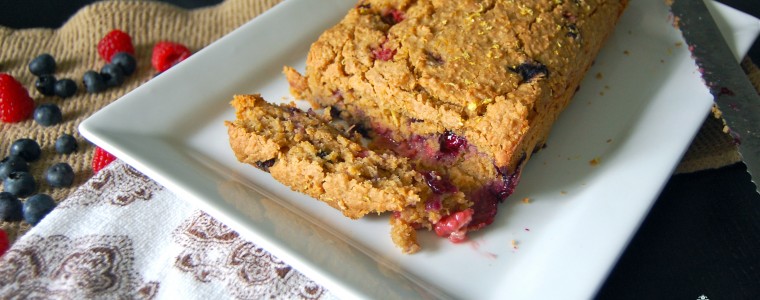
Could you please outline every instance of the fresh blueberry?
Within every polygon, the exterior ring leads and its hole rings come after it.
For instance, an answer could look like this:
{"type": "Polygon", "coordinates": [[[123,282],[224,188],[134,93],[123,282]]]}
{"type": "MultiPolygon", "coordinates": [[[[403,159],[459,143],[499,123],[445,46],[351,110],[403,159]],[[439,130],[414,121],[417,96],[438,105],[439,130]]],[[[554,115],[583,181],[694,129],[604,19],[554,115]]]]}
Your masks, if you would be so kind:
{"type": "Polygon", "coordinates": [[[56,204],[52,197],[46,194],[36,194],[26,199],[23,205],[23,216],[27,223],[34,226],[55,208],[56,204]]]}
{"type": "Polygon", "coordinates": [[[56,80],[55,76],[49,74],[45,74],[38,77],[35,83],[35,88],[43,95],[47,96],[51,96],[55,95],[55,86],[56,80]]]}
{"type": "Polygon", "coordinates": [[[12,222],[19,221],[23,220],[22,203],[17,197],[12,194],[8,192],[0,192],[0,221],[12,222]]]}
{"type": "Polygon", "coordinates": [[[50,167],[46,170],[45,177],[50,186],[55,187],[67,187],[71,186],[74,180],[75,175],[73,169],[68,163],[62,162],[54,165],[50,167]]]}
{"type": "Polygon", "coordinates": [[[76,93],[77,89],[77,84],[72,80],[67,78],[56,81],[54,89],[56,95],[62,98],[67,98],[72,96],[76,93]]]}
{"type": "Polygon", "coordinates": [[[101,68],[100,73],[108,87],[113,87],[121,85],[125,79],[124,71],[120,67],[116,65],[111,63],[105,65],[101,68]]]}
{"type": "Polygon", "coordinates": [[[89,70],[84,73],[83,78],[83,84],[85,88],[88,93],[97,93],[106,90],[107,86],[103,77],[101,74],[93,70],[89,70]]]}
{"type": "Polygon", "coordinates": [[[69,154],[74,152],[78,150],[78,145],[76,139],[72,135],[68,134],[63,134],[55,141],[55,151],[60,154],[69,154]]]}
{"type": "Polygon", "coordinates": [[[112,56],[111,63],[116,65],[120,67],[123,71],[124,75],[129,76],[135,72],[137,64],[135,58],[130,54],[126,52],[119,52],[112,56]]]}
{"type": "Polygon", "coordinates": [[[37,56],[29,63],[28,67],[31,73],[37,76],[52,74],[54,73],[56,68],[56,64],[55,60],[52,55],[48,54],[49,53],[45,53],[37,56]]]}
{"type": "Polygon", "coordinates": [[[29,165],[24,159],[19,156],[12,155],[4,158],[0,163],[0,180],[4,180],[10,173],[15,172],[29,172],[29,165]]]}
{"type": "Polygon", "coordinates": [[[10,155],[13,156],[14,155],[19,156],[28,162],[35,161],[40,158],[41,154],[41,149],[38,143],[34,140],[26,138],[22,138],[15,141],[11,144],[10,151],[10,155]]]}
{"type": "Polygon", "coordinates": [[[32,175],[28,172],[11,172],[3,181],[3,187],[5,192],[8,192],[18,197],[26,197],[35,193],[37,189],[36,183],[32,175]]]}
{"type": "Polygon", "coordinates": [[[50,103],[45,103],[37,106],[34,111],[34,120],[39,124],[46,127],[56,125],[61,123],[63,117],[60,109],[57,105],[50,103]]]}

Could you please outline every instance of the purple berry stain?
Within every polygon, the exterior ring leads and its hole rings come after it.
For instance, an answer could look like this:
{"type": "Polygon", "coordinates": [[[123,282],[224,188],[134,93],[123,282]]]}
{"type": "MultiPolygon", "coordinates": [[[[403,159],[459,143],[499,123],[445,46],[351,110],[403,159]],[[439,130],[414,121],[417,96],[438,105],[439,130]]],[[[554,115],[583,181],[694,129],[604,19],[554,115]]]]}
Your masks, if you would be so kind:
{"type": "Polygon", "coordinates": [[[424,179],[426,183],[431,189],[435,194],[455,193],[458,189],[446,178],[440,175],[435,171],[430,171],[422,173],[424,179]]]}
{"type": "Polygon", "coordinates": [[[721,87],[719,90],[718,95],[716,96],[721,96],[725,95],[730,96],[734,96],[735,94],[732,90],[727,87],[721,87]]]}
{"type": "Polygon", "coordinates": [[[378,48],[376,48],[372,50],[372,54],[375,59],[377,60],[384,61],[388,61],[392,60],[396,53],[396,49],[391,49],[387,47],[386,43],[384,43],[378,48]]]}
{"type": "Polygon", "coordinates": [[[426,211],[438,211],[442,208],[442,204],[441,197],[440,195],[433,195],[426,201],[425,206],[426,211]]]}
{"type": "Polygon", "coordinates": [[[501,176],[501,180],[497,180],[486,186],[469,194],[467,197],[473,201],[473,211],[472,220],[467,227],[472,230],[476,230],[491,224],[494,220],[498,209],[498,203],[502,202],[513,193],[519,181],[521,173],[520,167],[525,158],[523,156],[518,163],[518,167],[514,172],[510,172],[504,168],[496,168],[501,176]]]}
{"type": "Polygon", "coordinates": [[[738,105],[739,104],[734,103],[730,103],[728,104],[729,108],[730,108],[735,111],[740,111],[740,109],[738,105]]]}

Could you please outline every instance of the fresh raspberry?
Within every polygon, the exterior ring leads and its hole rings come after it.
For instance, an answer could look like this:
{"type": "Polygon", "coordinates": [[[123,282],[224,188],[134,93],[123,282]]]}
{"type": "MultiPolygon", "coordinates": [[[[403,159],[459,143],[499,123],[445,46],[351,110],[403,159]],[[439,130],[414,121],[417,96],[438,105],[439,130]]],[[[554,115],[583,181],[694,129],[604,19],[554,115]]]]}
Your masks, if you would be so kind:
{"type": "Polygon", "coordinates": [[[7,123],[13,123],[22,121],[28,119],[33,113],[35,105],[33,100],[29,95],[28,91],[14,78],[10,75],[5,73],[0,73],[0,121],[7,123]]]}
{"type": "Polygon", "coordinates": [[[436,223],[434,228],[437,235],[443,237],[447,237],[451,242],[458,243],[464,242],[467,239],[466,234],[468,230],[467,225],[471,222],[473,214],[473,209],[467,209],[465,210],[454,213],[442,218],[439,222],[436,223]]]}
{"type": "Polygon", "coordinates": [[[152,55],[151,63],[155,70],[159,72],[163,72],[187,58],[192,54],[190,50],[182,44],[166,41],[162,41],[155,44],[152,55]]]}
{"type": "Polygon", "coordinates": [[[0,257],[4,255],[10,247],[10,244],[9,239],[6,232],[2,229],[0,229],[0,257]]]}
{"type": "Polygon", "coordinates": [[[92,161],[92,168],[94,173],[98,172],[116,159],[117,158],[100,147],[96,147],[94,153],[92,161]]]}
{"type": "Polygon", "coordinates": [[[116,29],[114,29],[108,33],[98,42],[97,49],[101,58],[110,63],[112,56],[120,52],[125,52],[134,55],[135,51],[130,36],[126,32],[116,29]]]}

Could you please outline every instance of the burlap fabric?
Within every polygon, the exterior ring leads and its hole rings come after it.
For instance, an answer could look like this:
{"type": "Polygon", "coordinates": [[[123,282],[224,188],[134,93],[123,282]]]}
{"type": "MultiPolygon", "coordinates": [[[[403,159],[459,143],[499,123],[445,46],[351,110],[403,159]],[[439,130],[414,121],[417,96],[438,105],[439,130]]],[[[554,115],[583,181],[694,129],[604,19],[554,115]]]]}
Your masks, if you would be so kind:
{"type": "MultiPolygon", "coordinates": [[[[3,156],[7,155],[11,143],[20,138],[32,138],[39,142],[43,150],[41,159],[31,164],[33,174],[38,180],[39,192],[49,194],[59,201],[63,199],[92,176],[91,161],[94,147],[80,136],[76,128],[80,122],[101,108],[155,76],[150,64],[151,49],[156,42],[164,40],[179,42],[196,51],[216,40],[276,4],[280,0],[227,0],[218,5],[202,9],[186,10],[159,2],[118,0],[100,2],[87,6],[78,12],[59,29],[33,29],[17,30],[0,27],[0,71],[11,74],[26,86],[37,103],[57,103],[63,112],[64,120],[61,124],[45,128],[30,120],[14,124],[1,124],[2,134],[0,146],[3,156]],[[96,43],[109,31],[116,28],[127,31],[132,37],[139,69],[121,86],[96,94],[86,93],[81,83],[82,76],[88,69],[98,70],[106,63],[97,56],[96,43]],[[71,78],[78,82],[79,90],[75,96],[67,99],[40,95],[34,88],[35,77],[27,70],[27,64],[32,58],[41,53],[51,53],[56,59],[59,67],[54,75],[58,78],[71,78]],[[42,178],[44,171],[56,162],[68,162],[74,169],[77,175],[72,188],[51,188],[42,178]],[[61,155],[54,152],[54,141],[63,133],[73,134],[79,141],[79,150],[71,155],[61,155]]],[[[678,168],[677,172],[692,172],[703,169],[716,168],[737,162],[739,158],[732,138],[723,132],[719,120],[708,120],[678,168]]],[[[25,222],[6,223],[0,224],[13,240],[29,228],[25,222]]],[[[743,64],[756,86],[760,88],[760,70],[746,58],[743,64]]]]}
{"type": "MultiPolygon", "coordinates": [[[[280,0],[228,0],[217,5],[201,9],[187,10],[160,2],[142,1],[103,1],[84,7],[58,29],[32,29],[16,30],[0,26],[0,72],[9,73],[26,86],[36,103],[54,103],[60,105],[64,120],[61,124],[45,128],[30,120],[13,124],[1,124],[0,154],[6,156],[13,141],[20,138],[29,138],[37,140],[43,151],[41,159],[31,164],[31,170],[38,183],[40,193],[47,193],[59,202],[92,176],[91,162],[94,147],[79,134],[77,128],[82,121],[103,107],[157,75],[150,63],[152,48],[156,42],[166,40],[182,43],[193,51],[197,51],[275,5],[280,0]],[[135,47],[138,69],[122,86],[95,94],[85,92],[81,82],[82,75],[88,70],[99,70],[105,63],[97,54],[97,42],[111,29],[120,29],[130,34],[135,47]],[[71,78],[77,82],[79,90],[75,96],[66,99],[42,95],[34,88],[35,76],[28,71],[27,65],[30,60],[41,53],[49,53],[55,57],[58,65],[55,75],[58,79],[71,78]],[[52,188],[43,179],[45,169],[58,162],[68,162],[75,171],[76,176],[73,186],[69,188],[52,188]],[[77,138],[80,150],[70,155],[58,155],[54,149],[55,140],[63,133],[69,133],[77,138]]],[[[12,240],[27,230],[29,225],[24,222],[4,222],[0,226],[6,230],[12,240]]]]}

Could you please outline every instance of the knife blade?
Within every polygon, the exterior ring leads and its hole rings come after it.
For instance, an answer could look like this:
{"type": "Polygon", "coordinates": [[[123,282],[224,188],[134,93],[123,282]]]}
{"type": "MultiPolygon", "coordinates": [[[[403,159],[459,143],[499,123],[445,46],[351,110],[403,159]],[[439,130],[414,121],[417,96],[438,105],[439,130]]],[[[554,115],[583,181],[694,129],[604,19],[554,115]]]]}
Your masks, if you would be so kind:
{"type": "Polygon", "coordinates": [[[681,32],[704,79],[727,126],[729,133],[733,135],[739,150],[741,157],[751,176],[757,192],[760,193],[760,189],[755,176],[760,176],[760,96],[739,64],[725,40],[706,5],[703,0],[674,0],[671,5],[671,11],[675,19],[676,26],[681,32]]]}

